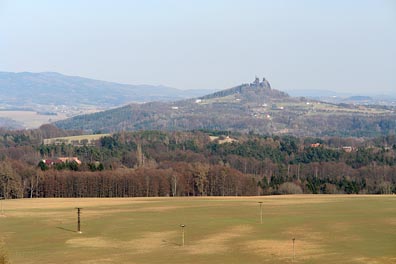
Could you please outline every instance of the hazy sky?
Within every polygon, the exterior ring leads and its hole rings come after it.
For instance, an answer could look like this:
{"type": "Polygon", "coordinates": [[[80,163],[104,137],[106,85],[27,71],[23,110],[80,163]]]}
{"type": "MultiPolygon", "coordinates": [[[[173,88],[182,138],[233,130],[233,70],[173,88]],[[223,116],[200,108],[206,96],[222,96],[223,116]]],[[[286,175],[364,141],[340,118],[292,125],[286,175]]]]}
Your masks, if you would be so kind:
{"type": "Polygon", "coordinates": [[[110,0],[106,1],[92,0],[0,0],[0,71],[30,71],[35,72],[52,71],[104,80],[135,84],[161,84],[183,89],[225,88],[252,81],[255,75],[267,77],[274,88],[289,91],[295,89],[318,89],[340,91],[349,91],[362,94],[387,92],[396,94],[396,1],[392,0],[291,0],[287,1],[243,0],[136,0],[124,1],[110,0]]]}

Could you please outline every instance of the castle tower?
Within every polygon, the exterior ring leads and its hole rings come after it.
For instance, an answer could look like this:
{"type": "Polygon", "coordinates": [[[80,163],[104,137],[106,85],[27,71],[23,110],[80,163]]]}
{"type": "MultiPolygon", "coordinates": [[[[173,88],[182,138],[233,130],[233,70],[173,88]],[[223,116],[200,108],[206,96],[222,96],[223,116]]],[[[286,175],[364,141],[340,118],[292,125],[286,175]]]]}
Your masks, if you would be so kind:
{"type": "Polygon", "coordinates": [[[258,77],[256,76],[255,75],[255,80],[253,84],[258,87],[260,85],[260,81],[258,77]]]}
{"type": "Polygon", "coordinates": [[[261,86],[265,87],[263,88],[271,89],[271,86],[269,82],[264,78],[263,79],[263,80],[261,84],[261,86]]]}

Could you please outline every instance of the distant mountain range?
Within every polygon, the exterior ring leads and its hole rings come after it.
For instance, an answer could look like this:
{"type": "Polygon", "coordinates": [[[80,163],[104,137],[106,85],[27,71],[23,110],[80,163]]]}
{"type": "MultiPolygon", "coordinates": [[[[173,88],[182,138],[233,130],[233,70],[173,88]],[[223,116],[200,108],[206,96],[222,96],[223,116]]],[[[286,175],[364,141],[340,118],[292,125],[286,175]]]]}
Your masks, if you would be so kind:
{"type": "Polygon", "coordinates": [[[285,93],[272,88],[267,80],[260,82],[257,78],[253,83],[244,84],[194,99],[181,100],[174,102],[154,102],[142,104],[132,104],[119,108],[87,115],[83,115],[56,122],[55,125],[64,129],[84,130],[88,132],[115,132],[125,130],[186,130],[205,129],[226,130],[264,134],[289,134],[299,136],[372,136],[385,135],[396,132],[396,119],[395,108],[391,106],[370,106],[356,105],[344,103],[340,104],[327,103],[302,97],[292,97],[285,93]]]}
{"type": "Polygon", "coordinates": [[[211,90],[183,90],[172,88],[166,86],[138,85],[122,84],[97,80],[74,76],[69,76],[54,72],[33,73],[27,72],[16,73],[6,72],[0,72],[0,100],[3,108],[33,108],[37,106],[54,105],[62,105],[74,107],[89,106],[97,107],[104,109],[122,105],[133,102],[139,103],[155,101],[171,101],[200,96],[212,92],[211,90]]]}
{"type": "Polygon", "coordinates": [[[308,89],[304,90],[288,90],[288,93],[293,96],[301,96],[322,101],[326,102],[335,103],[346,103],[362,105],[391,105],[396,106],[396,95],[392,94],[376,94],[372,92],[370,95],[364,94],[362,95],[345,92],[338,92],[327,90],[311,90],[308,89]]]}

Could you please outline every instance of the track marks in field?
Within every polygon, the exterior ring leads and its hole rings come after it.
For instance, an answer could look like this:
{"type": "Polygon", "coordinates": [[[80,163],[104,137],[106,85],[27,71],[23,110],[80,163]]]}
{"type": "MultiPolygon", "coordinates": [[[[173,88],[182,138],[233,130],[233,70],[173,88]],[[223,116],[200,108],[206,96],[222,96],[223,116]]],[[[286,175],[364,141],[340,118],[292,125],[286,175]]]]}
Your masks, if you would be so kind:
{"type": "Polygon", "coordinates": [[[225,252],[231,248],[231,243],[236,239],[246,235],[253,231],[253,228],[247,225],[243,225],[239,226],[236,226],[219,233],[213,234],[203,239],[194,242],[190,244],[186,243],[184,247],[180,248],[180,244],[173,242],[178,241],[180,233],[176,231],[158,232],[148,232],[144,233],[138,238],[127,241],[113,240],[108,238],[100,237],[73,238],[66,241],[66,245],[73,247],[86,248],[127,249],[131,251],[131,253],[144,254],[159,250],[162,248],[178,248],[185,250],[186,253],[194,255],[199,254],[217,254],[225,252]]]}
{"type": "Polygon", "coordinates": [[[126,243],[126,246],[135,250],[136,253],[148,253],[154,250],[158,250],[160,248],[169,246],[169,242],[168,241],[175,237],[177,233],[176,231],[168,231],[166,232],[150,232],[146,233],[140,238],[132,240],[126,243]]]}
{"type": "MultiPolygon", "coordinates": [[[[279,259],[287,260],[293,258],[293,244],[292,240],[256,240],[250,241],[244,243],[242,247],[244,251],[249,252],[254,252],[259,255],[270,256],[279,259]]],[[[309,258],[311,259],[324,254],[325,253],[321,245],[312,241],[295,241],[295,248],[296,260],[303,260],[309,258]]]]}
{"type": "Polygon", "coordinates": [[[66,245],[73,247],[92,248],[97,248],[118,249],[129,250],[133,253],[148,253],[159,249],[163,247],[170,246],[168,241],[173,240],[177,233],[176,231],[168,231],[166,232],[149,232],[145,233],[139,238],[127,241],[114,240],[112,239],[101,237],[77,238],[70,239],[66,241],[66,245]]]}
{"type": "MultiPolygon", "coordinates": [[[[115,263],[114,259],[108,258],[105,258],[101,259],[96,259],[84,261],[80,261],[79,263],[84,264],[106,264],[115,263]]],[[[134,263],[129,263],[132,264],[134,263]]]]}
{"type": "Polygon", "coordinates": [[[100,237],[92,237],[90,238],[76,238],[70,239],[66,241],[66,244],[73,247],[79,247],[98,248],[118,248],[120,244],[118,241],[114,241],[100,237]]]}
{"type": "Polygon", "coordinates": [[[359,264],[395,264],[396,262],[396,257],[392,257],[390,258],[384,257],[373,259],[374,258],[360,257],[362,258],[358,258],[354,259],[354,263],[359,264]]]}
{"type": "Polygon", "coordinates": [[[385,224],[396,226],[396,218],[388,218],[384,220],[385,224]]]}
{"type": "Polygon", "coordinates": [[[222,253],[226,251],[230,248],[228,244],[232,242],[232,241],[249,233],[253,231],[252,227],[245,225],[240,225],[242,226],[237,226],[224,231],[224,232],[214,234],[209,236],[208,238],[202,239],[186,247],[186,251],[190,254],[215,254],[222,253]]]}

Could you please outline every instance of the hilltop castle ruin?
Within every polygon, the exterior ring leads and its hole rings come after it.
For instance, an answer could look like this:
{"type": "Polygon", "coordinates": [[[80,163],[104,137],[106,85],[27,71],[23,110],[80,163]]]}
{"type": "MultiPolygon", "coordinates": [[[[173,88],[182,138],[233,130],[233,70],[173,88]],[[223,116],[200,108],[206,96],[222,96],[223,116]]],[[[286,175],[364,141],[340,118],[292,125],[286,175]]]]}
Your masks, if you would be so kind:
{"type": "Polygon", "coordinates": [[[249,84],[250,87],[262,88],[271,89],[271,86],[269,82],[264,78],[263,79],[261,83],[259,77],[256,76],[254,82],[249,84]]]}

